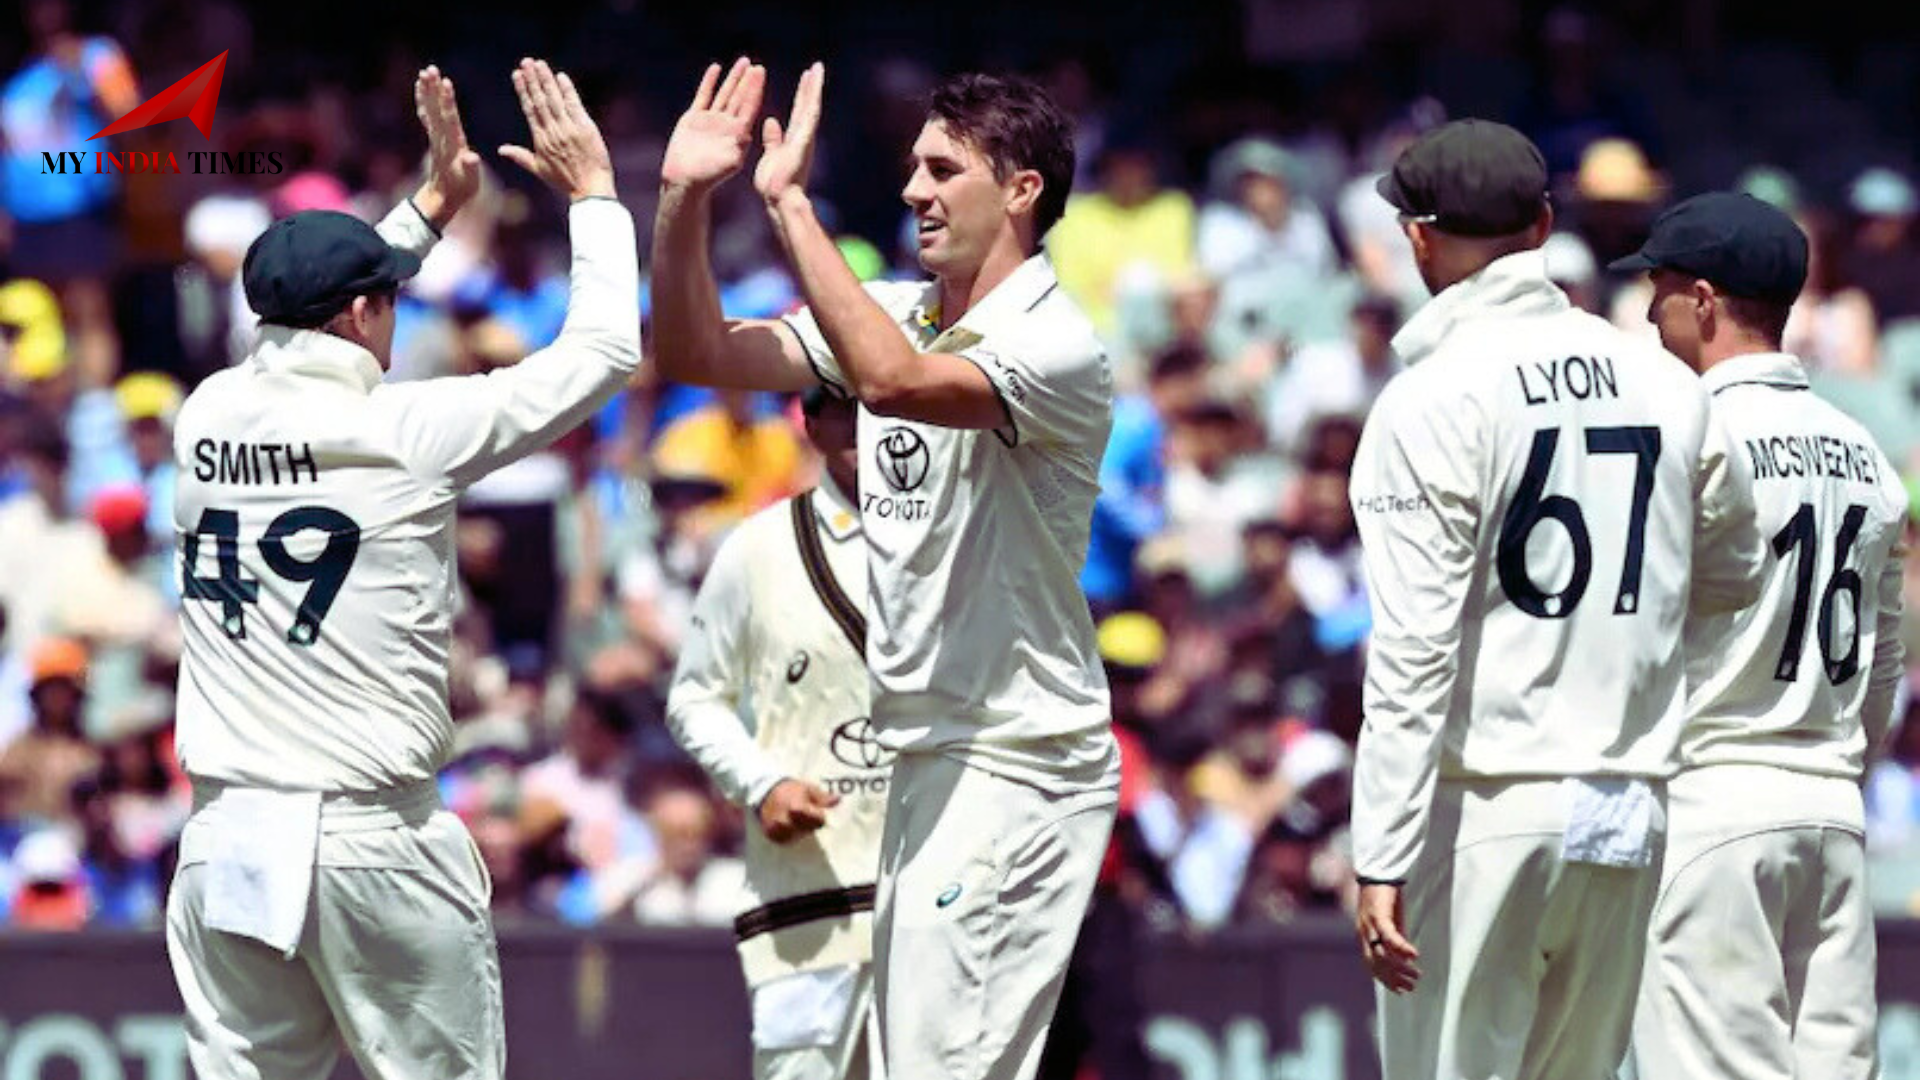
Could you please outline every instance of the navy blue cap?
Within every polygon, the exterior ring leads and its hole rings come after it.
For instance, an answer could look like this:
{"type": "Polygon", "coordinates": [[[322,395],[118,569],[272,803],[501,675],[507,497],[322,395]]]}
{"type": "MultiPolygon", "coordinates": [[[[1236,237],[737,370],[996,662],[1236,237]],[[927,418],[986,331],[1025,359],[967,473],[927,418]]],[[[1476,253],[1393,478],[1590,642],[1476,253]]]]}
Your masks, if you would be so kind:
{"type": "Polygon", "coordinates": [[[1790,305],[1798,296],[1807,278],[1808,239],[1788,214],[1748,194],[1716,191],[1684,200],[1660,215],[1652,225],[1650,235],[1638,252],[1610,263],[1610,269],[1630,273],[1664,268],[1707,281],[1728,295],[1790,305]]]}
{"type": "Polygon", "coordinates": [[[243,265],[243,286],[249,304],[264,323],[306,328],[319,326],[349,305],[354,297],[391,291],[419,271],[420,257],[390,245],[370,225],[346,213],[309,209],[275,221],[249,247],[243,265]]]}
{"type": "Polygon", "coordinates": [[[1379,194],[1404,214],[1431,222],[1440,231],[1460,236],[1491,237],[1519,234],[1537,221],[1547,201],[1548,173],[1543,155],[1531,140],[1510,126],[1487,120],[1465,119],[1444,124],[1417,139],[1402,152],[1388,173],[1375,184],[1379,194]]]}

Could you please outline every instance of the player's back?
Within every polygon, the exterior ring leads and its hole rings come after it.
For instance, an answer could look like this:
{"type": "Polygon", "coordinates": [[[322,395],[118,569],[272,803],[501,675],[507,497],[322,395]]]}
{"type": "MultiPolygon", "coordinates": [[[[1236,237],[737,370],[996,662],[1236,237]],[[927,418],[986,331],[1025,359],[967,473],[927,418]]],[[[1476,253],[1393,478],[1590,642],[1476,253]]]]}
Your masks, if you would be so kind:
{"type": "Polygon", "coordinates": [[[182,408],[174,434],[179,471],[174,520],[181,537],[183,656],[179,713],[182,758],[193,775],[253,785],[356,790],[430,778],[440,762],[450,730],[445,691],[451,593],[453,484],[444,478],[416,477],[405,460],[397,429],[384,415],[384,390],[349,386],[360,374],[333,356],[270,366],[254,359],[207,379],[182,408]]]}
{"type": "MultiPolygon", "coordinates": [[[[1861,425],[1810,391],[1802,364],[1785,354],[1758,354],[1724,361],[1702,376],[1713,395],[1713,407],[1737,454],[1744,455],[1754,476],[1754,501],[1761,534],[1770,541],[1761,600],[1748,610],[1696,620],[1688,627],[1689,722],[1682,745],[1683,765],[1760,764],[1858,780],[1869,741],[1862,710],[1873,687],[1874,659],[1888,628],[1881,618],[1897,610],[1900,543],[1907,502],[1897,471],[1861,425]]],[[[1893,688],[1883,672],[1880,689],[1886,700],[1876,712],[1888,712],[1893,688]]],[[[1884,726],[1884,715],[1867,720],[1884,726]]]]}
{"type": "Polygon", "coordinates": [[[1390,385],[1371,421],[1399,427],[1397,453],[1422,456],[1421,470],[1447,478],[1430,491],[1355,491],[1360,514],[1435,515],[1437,547],[1449,542],[1471,566],[1449,565],[1449,575],[1471,577],[1460,589],[1458,662],[1440,767],[1442,776],[1668,775],[1683,718],[1682,626],[1688,610],[1703,449],[1709,439],[1709,402],[1696,377],[1671,355],[1579,310],[1510,266],[1511,289],[1501,292],[1501,263],[1538,257],[1531,252],[1494,263],[1464,305],[1411,322],[1395,345],[1414,365],[1390,385]]]}

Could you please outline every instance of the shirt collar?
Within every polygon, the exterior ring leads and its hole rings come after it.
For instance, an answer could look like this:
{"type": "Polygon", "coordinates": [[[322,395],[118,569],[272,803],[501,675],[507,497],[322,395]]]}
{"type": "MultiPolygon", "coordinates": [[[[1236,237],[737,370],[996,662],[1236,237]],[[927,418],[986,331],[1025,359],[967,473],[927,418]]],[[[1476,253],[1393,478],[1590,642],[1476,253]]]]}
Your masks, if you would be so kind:
{"type": "Polygon", "coordinates": [[[831,477],[823,471],[814,493],[813,503],[815,515],[821,526],[836,542],[845,542],[861,536],[860,516],[856,511],[851,501],[838,487],[831,477]]]}
{"type": "Polygon", "coordinates": [[[995,320],[1010,314],[1032,311],[1059,283],[1049,258],[1044,251],[1029,257],[958,320],[943,334],[938,333],[940,293],[937,282],[930,283],[922,299],[910,312],[910,319],[925,337],[945,337],[964,330],[977,339],[990,329],[995,320]]]}
{"type": "Polygon", "coordinates": [[[382,381],[383,373],[378,362],[369,351],[348,340],[322,331],[263,324],[248,360],[267,370],[333,381],[368,394],[382,381]]]}
{"type": "Polygon", "coordinates": [[[1701,375],[1701,380],[1711,394],[1732,385],[1752,383],[1786,389],[1808,389],[1810,385],[1805,367],[1799,359],[1789,354],[1776,352],[1741,355],[1716,364],[1701,375]]]}
{"type": "Polygon", "coordinates": [[[1473,275],[1441,291],[1416,312],[1393,338],[1392,351],[1407,365],[1429,356],[1462,320],[1494,314],[1506,317],[1549,314],[1572,308],[1564,292],[1548,278],[1544,254],[1536,248],[1501,257],[1473,275]]]}

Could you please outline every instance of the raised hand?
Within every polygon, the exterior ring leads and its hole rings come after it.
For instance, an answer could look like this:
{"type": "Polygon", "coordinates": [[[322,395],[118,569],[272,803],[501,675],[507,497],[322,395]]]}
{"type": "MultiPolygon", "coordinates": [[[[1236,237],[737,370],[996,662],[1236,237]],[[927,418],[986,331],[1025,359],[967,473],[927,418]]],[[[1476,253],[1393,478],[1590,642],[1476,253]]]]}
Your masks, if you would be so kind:
{"type": "Polygon", "coordinates": [[[690,108],[679,118],[666,149],[662,167],[663,185],[701,188],[715,186],[743,168],[751,141],[753,123],[761,107],[765,84],[765,69],[743,57],[736,60],[721,82],[721,66],[711,63],[705,72],[690,108]]]}
{"type": "Polygon", "coordinates": [[[546,62],[523,59],[511,77],[532,134],[533,150],[512,144],[500,147],[501,156],[521,166],[570,199],[594,196],[615,197],[614,176],[610,156],[601,132],[584,107],[571,78],[564,73],[555,74],[546,62]]]}
{"type": "Polygon", "coordinates": [[[755,186],[764,200],[771,203],[792,191],[804,192],[817,138],[824,81],[824,66],[816,62],[804,72],[799,82],[787,125],[784,130],[777,119],[768,116],[763,123],[763,155],[755,170],[755,186]]]}
{"type": "Polygon", "coordinates": [[[418,72],[414,89],[416,114],[427,136],[428,150],[423,186],[415,198],[416,205],[437,228],[443,228],[478,191],[481,183],[481,159],[469,146],[459,112],[452,79],[442,74],[436,66],[430,66],[418,72]]]}

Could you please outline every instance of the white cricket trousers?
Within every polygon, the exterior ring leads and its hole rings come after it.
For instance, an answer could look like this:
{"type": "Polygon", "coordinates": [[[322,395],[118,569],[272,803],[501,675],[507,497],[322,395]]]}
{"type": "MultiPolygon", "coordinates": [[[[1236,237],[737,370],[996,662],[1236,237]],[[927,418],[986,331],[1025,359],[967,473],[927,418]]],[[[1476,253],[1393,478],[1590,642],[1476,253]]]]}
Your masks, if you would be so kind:
{"type": "Polygon", "coordinates": [[[1645,1080],[1865,1080],[1878,1075],[1876,1044],[1876,946],[1866,880],[1862,794],[1856,782],[1755,765],[1719,765],[1687,770],[1671,781],[1671,831],[1663,885],[1656,905],[1633,1041],[1638,1075],[1645,1080]]]}
{"type": "Polygon", "coordinates": [[[875,976],[883,1054],[888,1074],[900,1080],[1028,1080],[1035,1075],[1069,961],[1105,853],[1118,802],[1113,788],[1056,795],[935,754],[902,754],[894,767],[882,845],[875,923],[875,976]]]}
{"type": "Polygon", "coordinates": [[[878,1024],[874,1001],[874,977],[871,963],[789,975],[754,988],[750,994],[754,1016],[753,1080],[884,1080],[886,1074],[878,1047],[878,1024]]]}
{"type": "Polygon", "coordinates": [[[1426,842],[1404,889],[1405,916],[1422,975],[1414,992],[1398,996],[1376,986],[1384,1080],[1611,1080],[1627,1049],[1648,924],[1659,878],[1659,863],[1635,870],[1564,861],[1559,857],[1568,814],[1560,780],[1438,781],[1426,842]]]}
{"type": "Polygon", "coordinates": [[[332,1072],[344,1040],[368,1080],[500,1080],[504,1073],[505,1043],[498,960],[489,914],[491,886],[476,846],[458,818],[443,808],[431,782],[399,792],[329,798],[323,802],[316,868],[306,923],[293,959],[254,939],[209,929],[204,922],[206,856],[216,837],[188,822],[167,911],[168,952],[185,1005],[189,1058],[202,1080],[323,1080],[332,1072]]]}

